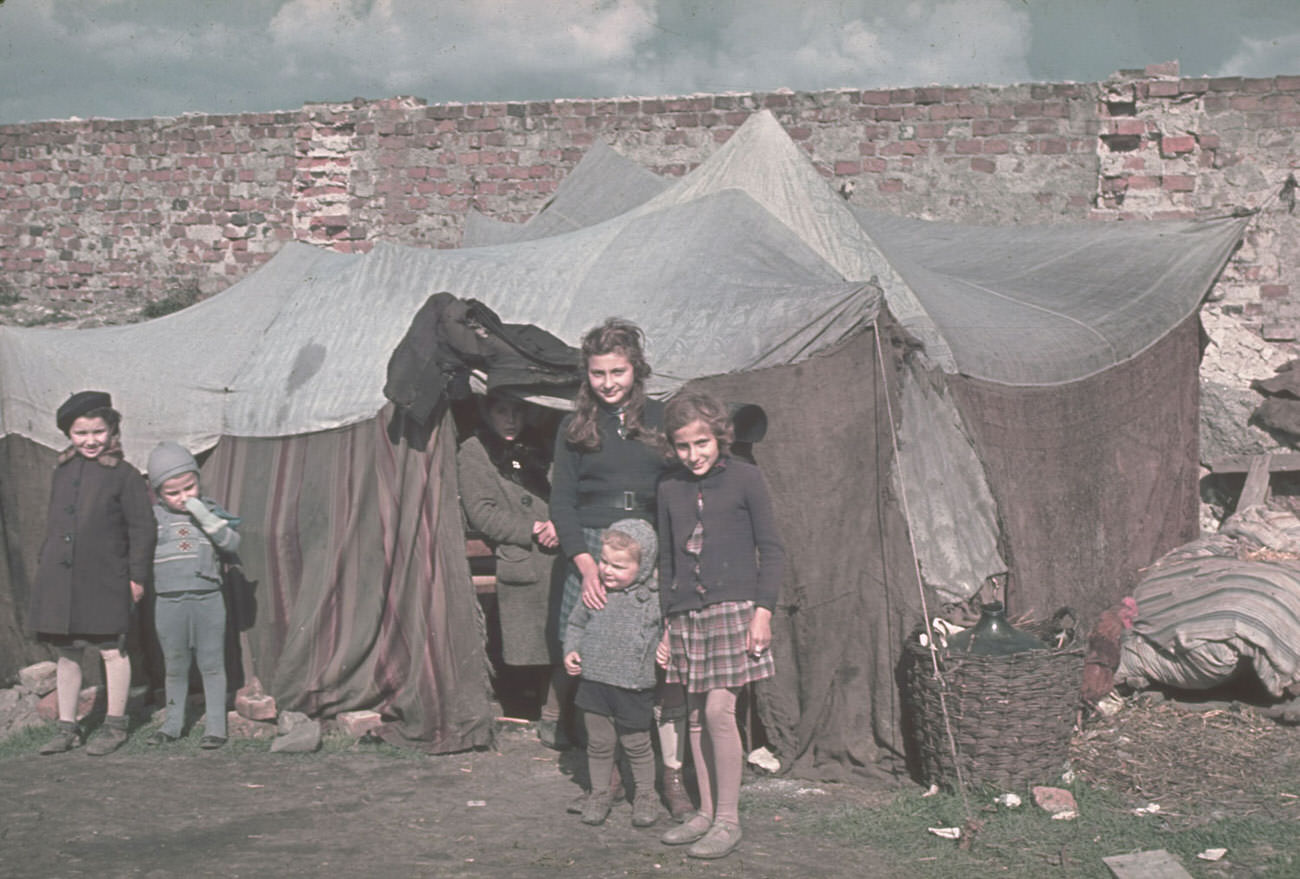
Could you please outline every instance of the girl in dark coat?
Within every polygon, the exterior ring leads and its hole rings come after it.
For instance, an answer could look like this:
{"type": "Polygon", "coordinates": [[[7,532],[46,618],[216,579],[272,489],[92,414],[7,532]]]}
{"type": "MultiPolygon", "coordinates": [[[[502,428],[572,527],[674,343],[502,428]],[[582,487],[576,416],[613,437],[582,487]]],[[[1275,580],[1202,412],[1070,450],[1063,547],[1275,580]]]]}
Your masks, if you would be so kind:
{"type": "Polygon", "coordinates": [[[131,678],[130,660],[124,648],[134,604],[141,599],[153,559],[156,526],[143,476],[123,459],[119,434],[120,416],[106,392],[84,391],[72,395],[57,411],[57,425],[71,441],[54,470],[45,541],[42,546],[28,614],[28,627],[57,652],[58,734],[41,748],[41,754],[62,753],[82,742],[76,714],[82,679],[81,657],[86,649],[95,649],[104,661],[108,708],[104,723],[87,744],[87,754],[100,755],[115,751],[127,738],[126,702],[131,678]]]}

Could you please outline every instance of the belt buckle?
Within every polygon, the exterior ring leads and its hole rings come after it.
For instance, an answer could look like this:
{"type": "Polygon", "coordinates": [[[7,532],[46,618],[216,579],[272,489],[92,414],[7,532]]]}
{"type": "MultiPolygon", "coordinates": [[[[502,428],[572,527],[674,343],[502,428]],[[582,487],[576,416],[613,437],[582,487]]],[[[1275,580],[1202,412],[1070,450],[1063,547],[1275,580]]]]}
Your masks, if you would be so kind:
{"type": "Polygon", "coordinates": [[[635,501],[636,499],[634,491],[623,491],[623,510],[628,512],[636,510],[635,501]]]}

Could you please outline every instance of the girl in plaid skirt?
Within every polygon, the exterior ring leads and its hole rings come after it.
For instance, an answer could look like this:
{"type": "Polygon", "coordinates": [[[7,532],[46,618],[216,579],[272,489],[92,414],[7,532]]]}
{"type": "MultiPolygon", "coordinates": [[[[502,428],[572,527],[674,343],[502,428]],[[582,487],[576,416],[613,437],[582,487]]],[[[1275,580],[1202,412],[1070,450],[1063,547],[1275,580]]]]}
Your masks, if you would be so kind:
{"type": "Polygon", "coordinates": [[[680,466],[667,474],[659,482],[660,594],[667,628],[657,656],[667,670],[667,681],[684,683],[688,694],[688,727],[700,794],[700,811],[660,837],[666,845],[691,844],[686,854],[700,858],[722,858],[734,850],[742,837],[737,809],[744,759],[735,710],[740,687],[774,675],[770,620],[784,572],[785,554],[775,526],[770,493],[757,467],[728,453],[735,432],[726,406],[706,392],[682,391],[670,400],[665,411],[664,431],[680,466]]]}

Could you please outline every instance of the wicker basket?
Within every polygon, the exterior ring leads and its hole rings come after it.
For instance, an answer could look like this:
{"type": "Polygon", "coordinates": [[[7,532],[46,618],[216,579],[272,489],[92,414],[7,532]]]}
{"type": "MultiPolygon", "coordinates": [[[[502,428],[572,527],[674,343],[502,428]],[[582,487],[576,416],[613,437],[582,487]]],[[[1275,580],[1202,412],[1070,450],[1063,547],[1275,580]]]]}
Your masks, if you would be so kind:
{"type": "MultiPolygon", "coordinates": [[[[990,786],[1007,790],[1057,782],[1068,761],[1068,749],[1079,704],[1084,652],[1081,646],[1067,646],[1000,656],[940,654],[940,666],[946,685],[945,702],[961,769],[961,779],[968,788],[990,786]]],[[[907,677],[907,695],[912,713],[922,774],[926,783],[935,783],[951,792],[958,789],[958,779],[940,700],[941,684],[935,675],[928,648],[910,638],[905,649],[912,655],[907,677]]]]}

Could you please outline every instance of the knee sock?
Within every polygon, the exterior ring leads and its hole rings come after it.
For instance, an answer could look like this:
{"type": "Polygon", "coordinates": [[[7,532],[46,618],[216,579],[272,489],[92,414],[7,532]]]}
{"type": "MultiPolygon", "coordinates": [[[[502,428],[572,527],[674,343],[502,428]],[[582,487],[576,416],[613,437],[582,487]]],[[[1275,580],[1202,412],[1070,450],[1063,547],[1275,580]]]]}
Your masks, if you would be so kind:
{"type": "Polygon", "coordinates": [[[575,735],[578,731],[577,725],[585,722],[578,715],[578,710],[574,704],[576,694],[578,679],[565,673],[562,666],[557,666],[551,678],[552,696],[556,702],[559,723],[570,733],[575,735]]]}
{"type": "Polygon", "coordinates": [[[561,718],[561,697],[560,688],[555,682],[555,678],[559,675],[566,675],[562,669],[545,666],[540,676],[539,693],[543,698],[540,710],[540,720],[546,722],[559,722],[561,718]]]}
{"type": "Polygon", "coordinates": [[[709,691],[705,709],[704,724],[712,752],[711,766],[714,779],[715,814],[714,820],[739,824],[738,806],[739,794],[743,772],[743,750],[736,718],[737,691],[723,688],[709,691]]]}
{"type": "Polygon", "coordinates": [[[587,758],[592,794],[607,793],[610,789],[610,781],[614,766],[614,755],[618,738],[613,720],[609,717],[588,712],[584,712],[584,719],[587,736],[587,758]]]}
{"type": "Polygon", "coordinates": [[[80,662],[71,655],[71,651],[60,650],[56,666],[56,676],[57,700],[59,720],[65,722],[75,722],[77,718],[77,709],[83,676],[80,662]]]}
{"type": "Polygon", "coordinates": [[[661,762],[666,769],[679,770],[683,767],[685,743],[684,729],[685,721],[681,719],[664,721],[660,719],[661,711],[657,705],[655,709],[656,729],[660,746],[661,762]]]}
{"type": "Polygon", "coordinates": [[[131,678],[131,668],[129,656],[119,649],[101,651],[105,667],[107,715],[116,717],[125,716],[131,678]]]}
{"type": "Polygon", "coordinates": [[[654,753],[649,731],[626,732],[619,736],[619,741],[630,765],[635,787],[635,797],[638,801],[645,796],[655,799],[655,770],[654,753]]]}

